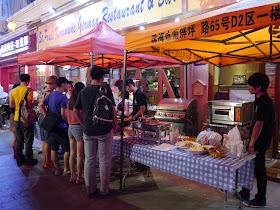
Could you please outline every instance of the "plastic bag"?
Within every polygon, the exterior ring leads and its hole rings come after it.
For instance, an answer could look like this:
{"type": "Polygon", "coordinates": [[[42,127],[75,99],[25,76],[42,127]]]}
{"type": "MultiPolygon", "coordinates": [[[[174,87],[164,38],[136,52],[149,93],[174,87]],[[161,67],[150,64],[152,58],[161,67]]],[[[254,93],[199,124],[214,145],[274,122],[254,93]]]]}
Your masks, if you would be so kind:
{"type": "Polygon", "coordinates": [[[175,131],[171,131],[170,134],[170,143],[175,144],[177,141],[178,143],[179,137],[179,132],[178,127],[175,131]]]}
{"type": "Polygon", "coordinates": [[[212,131],[202,131],[202,133],[201,131],[197,137],[196,142],[200,143],[201,145],[205,145],[220,146],[221,144],[222,137],[219,133],[212,131]]]}
{"type": "Polygon", "coordinates": [[[224,140],[223,145],[229,150],[231,158],[232,157],[243,157],[243,142],[241,138],[241,136],[239,130],[237,126],[234,127],[234,128],[229,131],[227,135],[225,133],[224,138],[224,140]]]}

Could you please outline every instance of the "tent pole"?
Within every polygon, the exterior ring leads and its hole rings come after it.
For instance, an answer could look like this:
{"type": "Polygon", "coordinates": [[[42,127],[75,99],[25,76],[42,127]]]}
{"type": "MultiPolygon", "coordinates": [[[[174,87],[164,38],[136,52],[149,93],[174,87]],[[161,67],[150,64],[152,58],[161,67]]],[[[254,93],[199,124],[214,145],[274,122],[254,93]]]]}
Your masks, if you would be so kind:
{"type": "Polygon", "coordinates": [[[93,52],[90,52],[91,63],[90,67],[93,68],[94,64],[93,56],[93,52]]]}
{"type": "Polygon", "coordinates": [[[272,40],[273,36],[272,31],[272,27],[271,25],[269,30],[270,32],[270,59],[272,59],[272,43],[273,45],[272,40]]]}
{"type": "Polygon", "coordinates": [[[219,57],[219,68],[218,83],[218,91],[217,98],[219,101],[220,97],[220,84],[221,70],[221,54],[219,57]]]}
{"type": "Polygon", "coordinates": [[[102,53],[102,68],[104,68],[104,57],[102,53]]]}
{"type": "Polygon", "coordinates": [[[21,72],[20,71],[21,66],[19,64],[18,67],[18,73],[20,77],[21,72]]]}
{"type": "Polygon", "coordinates": [[[186,94],[185,95],[186,97],[184,98],[188,98],[188,64],[186,64],[185,67],[185,88],[186,94]]]}
{"type": "Polygon", "coordinates": [[[125,97],[125,93],[126,89],[125,82],[126,78],[127,58],[127,52],[125,49],[124,54],[124,58],[123,75],[123,81],[122,98],[122,107],[121,124],[121,133],[120,150],[120,189],[122,192],[123,186],[123,173],[122,175],[123,167],[123,158],[124,160],[123,153],[123,145],[124,127],[124,115],[125,97]]]}

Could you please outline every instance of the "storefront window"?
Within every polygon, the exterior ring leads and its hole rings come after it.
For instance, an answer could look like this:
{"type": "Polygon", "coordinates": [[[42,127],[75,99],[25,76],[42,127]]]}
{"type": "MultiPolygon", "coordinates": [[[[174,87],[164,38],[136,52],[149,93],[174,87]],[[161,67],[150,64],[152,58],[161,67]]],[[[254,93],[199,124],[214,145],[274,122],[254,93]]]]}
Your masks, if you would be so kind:
{"type": "Polygon", "coordinates": [[[136,70],[128,70],[127,73],[127,78],[130,79],[135,79],[134,76],[135,78],[136,70]]]}
{"type": "Polygon", "coordinates": [[[148,81],[148,87],[149,91],[157,91],[158,89],[158,70],[156,69],[148,69],[146,70],[142,70],[142,79],[147,79],[148,81]]]}
{"type": "MultiPolygon", "coordinates": [[[[172,89],[176,98],[180,98],[180,67],[172,67],[168,68],[164,68],[165,74],[166,74],[172,89]]],[[[166,91],[164,87],[164,97],[169,97],[166,91]]]]}
{"type": "Polygon", "coordinates": [[[46,74],[46,70],[44,69],[39,69],[32,71],[34,72],[34,76],[33,80],[30,81],[33,82],[32,86],[34,90],[38,92],[38,94],[41,94],[43,92],[45,84],[46,79],[45,74],[46,74]]]}
{"type": "Polygon", "coordinates": [[[12,72],[14,73],[10,73],[10,84],[14,84],[19,83],[19,73],[17,72],[12,72]]]}
{"type": "Polygon", "coordinates": [[[4,20],[11,16],[28,5],[29,4],[35,1],[36,0],[3,0],[1,1],[0,1],[2,5],[2,11],[3,18],[4,20]]]}

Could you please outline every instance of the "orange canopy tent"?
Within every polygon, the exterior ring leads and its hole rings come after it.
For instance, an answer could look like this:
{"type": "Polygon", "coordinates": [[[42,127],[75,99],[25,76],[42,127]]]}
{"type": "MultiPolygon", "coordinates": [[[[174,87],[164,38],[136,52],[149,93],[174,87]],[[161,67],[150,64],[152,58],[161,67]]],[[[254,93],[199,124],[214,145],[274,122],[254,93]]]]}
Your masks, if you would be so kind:
{"type": "Polygon", "coordinates": [[[246,0],[212,11],[195,16],[183,19],[178,22],[174,22],[165,24],[139,31],[130,32],[125,35],[125,49],[131,56],[131,53],[143,53],[160,56],[174,58],[187,64],[196,62],[209,63],[221,67],[234,64],[247,63],[276,62],[280,62],[280,4],[279,0],[246,0]]]}
{"type": "MultiPolygon", "coordinates": [[[[18,56],[18,65],[36,65],[40,64],[51,65],[67,65],[88,67],[92,65],[98,65],[108,69],[120,68],[123,67],[124,41],[124,37],[117,33],[104,22],[100,22],[95,28],[85,35],[67,43],[35,52],[24,54],[18,56]]],[[[142,68],[159,65],[165,65],[182,63],[173,59],[153,56],[142,54],[136,54],[127,59],[128,66],[138,68],[142,68]]]]}

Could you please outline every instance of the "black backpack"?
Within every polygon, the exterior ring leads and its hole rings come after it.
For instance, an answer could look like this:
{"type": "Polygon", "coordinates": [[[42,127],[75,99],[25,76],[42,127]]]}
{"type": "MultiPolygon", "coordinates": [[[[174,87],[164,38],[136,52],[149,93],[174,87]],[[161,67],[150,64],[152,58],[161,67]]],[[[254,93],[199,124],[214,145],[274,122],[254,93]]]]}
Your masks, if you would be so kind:
{"type": "Polygon", "coordinates": [[[94,105],[93,114],[93,127],[102,131],[105,133],[109,133],[112,130],[114,121],[113,118],[114,118],[113,103],[109,97],[108,96],[107,89],[105,86],[101,85],[99,88],[94,105]]]}

